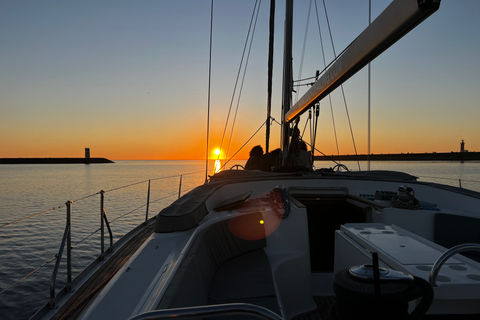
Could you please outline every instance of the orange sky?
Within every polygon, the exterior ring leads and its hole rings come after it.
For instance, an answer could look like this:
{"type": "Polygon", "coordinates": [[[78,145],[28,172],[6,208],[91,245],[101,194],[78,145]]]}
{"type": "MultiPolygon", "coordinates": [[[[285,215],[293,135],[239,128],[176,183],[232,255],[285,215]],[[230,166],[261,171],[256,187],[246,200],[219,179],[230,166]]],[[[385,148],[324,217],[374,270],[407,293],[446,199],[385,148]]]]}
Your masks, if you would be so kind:
{"type": "MultiPolygon", "coordinates": [[[[113,160],[132,159],[204,159],[206,152],[206,127],[210,14],[208,1],[191,1],[153,2],[135,6],[123,3],[112,6],[99,2],[58,3],[47,0],[42,2],[28,1],[28,5],[12,2],[4,8],[0,28],[0,157],[83,157],[85,147],[91,148],[91,157],[105,157],[113,160]]],[[[458,151],[463,138],[469,151],[480,151],[480,130],[477,122],[480,117],[478,81],[480,48],[480,22],[474,14],[480,10],[478,0],[464,0],[461,7],[452,2],[442,2],[440,10],[372,63],[371,153],[443,152],[458,151]]],[[[234,100],[232,95],[250,16],[254,1],[215,3],[210,132],[209,152],[220,146],[229,106],[233,107],[222,150],[227,149],[243,73],[239,78],[234,100]]],[[[232,140],[228,152],[229,156],[238,150],[261,125],[266,113],[266,73],[268,26],[268,6],[262,3],[232,140]]],[[[322,101],[317,134],[317,148],[326,154],[338,154],[332,118],[333,111],[339,154],[355,154],[341,91],[337,90],[331,94],[333,107],[328,100],[322,101]]],[[[365,28],[368,17],[367,6],[356,0],[331,3],[331,25],[337,52],[341,51],[365,28]]],[[[362,70],[343,85],[358,154],[367,154],[367,70],[362,70]]],[[[302,74],[298,71],[303,42],[308,4],[298,1],[295,5],[294,30],[294,78],[309,77],[323,67],[320,45],[308,42],[302,74]]],[[[272,116],[280,122],[283,19],[279,17],[276,22],[272,116]]],[[[246,159],[251,148],[259,144],[265,147],[265,131],[264,127],[235,158],[246,159]]],[[[279,126],[274,122],[270,141],[272,149],[279,147],[279,126]]],[[[389,4],[389,0],[380,0],[373,3],[373,18],[389,4]]],[[[310,18],[309,39],[318,40],[316,25],[310,18]]],[[[333,58],[332,49],[326,49],[327,62],[333,58]]],[[[299,127],[303,133],[306,117],[302,117],[299,127]]],[[[308,125],[303,139],[310,141],[308,125]]],[[[295,88],[301,94],[307,87],[295,88]]],[[[280,17],[283,3],[277,9],[280,17]]]]}

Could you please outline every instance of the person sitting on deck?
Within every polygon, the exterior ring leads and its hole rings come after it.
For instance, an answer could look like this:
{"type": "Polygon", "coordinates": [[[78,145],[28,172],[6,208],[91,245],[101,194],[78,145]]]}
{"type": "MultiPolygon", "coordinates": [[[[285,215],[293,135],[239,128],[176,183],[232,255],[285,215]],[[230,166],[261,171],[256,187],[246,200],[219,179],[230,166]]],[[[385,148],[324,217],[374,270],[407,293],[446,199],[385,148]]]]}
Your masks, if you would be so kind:
{"type": "Polygon", "coordinates": [[[312,157],[311,152],[307,151],[307,147],[306,143],[302,140],[301,139],[299,145],[300,149],[298,152],[294,165],[296,166],[305,167],[309,169],[310,170],[312,170],[312,157]]]}
{"type": "Polygon", "coordinates": [[[263,148],[259,145],[256,146],[251,149],[250,153],[250,157],[247,161],[247,162],[245,166],[245,170],[263,170],[264,168],[263,148]]]}
{"type": "Polygon", "coordinates": [[[279,148],[267,153],[263,156],[265,160],[264,161],[264,171],[272,171],[272,167],[280,166],[281,164],[281,150],[282,149],[279,148]]]}

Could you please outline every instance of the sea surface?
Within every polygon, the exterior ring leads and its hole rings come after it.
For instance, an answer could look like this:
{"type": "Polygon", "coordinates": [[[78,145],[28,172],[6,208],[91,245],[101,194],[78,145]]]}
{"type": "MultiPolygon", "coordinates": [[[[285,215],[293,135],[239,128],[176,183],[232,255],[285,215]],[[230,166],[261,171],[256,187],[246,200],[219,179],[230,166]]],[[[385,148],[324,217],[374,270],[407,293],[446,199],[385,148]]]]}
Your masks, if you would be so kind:
{"type": "MultiPolygon", "coordinates": [[[[100,191],[104,191],[104,208],[110,223],[115,241],[146,219],[148,190],[150,183],[148,217],[152,217],[177,198],[205,181],[205,161],[168,161],[118,161],[113,164],[82,164],[0,165],[0,319],[27,319],[48,301],[51,276],[65,227],[66,215],[66,202],[71,200],[73,278],[100,254],[100,191]]],[[[370,170],[391,170],[402,171],[419,177],[419,181],[429,181],[467,188],[480,192],[480,162],[371,162],[370,170]]],[[[66,284],[65,262],[63,257],[61,267],[56,283],[56,293],[66,284]]],[[[352,170],[366,170],[366,163],[344,162],[352,170]]],[[[327,162],[316,162],[316,168],[327,168],[335,165],[327,162]]],[[[246,161],[239,161],[235,163],[244,165],[246,161]]],[[[208,166],[212,171],[213,163],[208,166]]]]}

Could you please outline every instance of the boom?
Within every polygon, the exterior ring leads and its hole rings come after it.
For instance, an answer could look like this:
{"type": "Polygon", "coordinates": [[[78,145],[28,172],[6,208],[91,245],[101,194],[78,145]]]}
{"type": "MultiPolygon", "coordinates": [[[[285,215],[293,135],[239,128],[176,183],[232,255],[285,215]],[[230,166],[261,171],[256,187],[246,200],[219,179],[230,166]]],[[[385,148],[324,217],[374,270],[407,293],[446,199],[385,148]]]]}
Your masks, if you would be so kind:
{"type": "Polygon", "coordinates": [[[343,52],[330,66],[316,82],[294,106],[286,113],[285,118],[286,122],[292,121],[313,105],[322,99],[388,48],[432,14],[440,7],[440,0],[394,0],[343,52]]]}

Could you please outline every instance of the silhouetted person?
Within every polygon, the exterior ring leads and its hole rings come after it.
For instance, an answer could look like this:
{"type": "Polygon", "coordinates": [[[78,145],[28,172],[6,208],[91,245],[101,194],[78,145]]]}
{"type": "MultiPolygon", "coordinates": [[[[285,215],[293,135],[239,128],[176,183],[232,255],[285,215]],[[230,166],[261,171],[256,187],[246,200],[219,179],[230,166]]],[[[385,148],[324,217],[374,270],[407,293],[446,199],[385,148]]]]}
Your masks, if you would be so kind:
{"type": "Polygon", "coordinates": [[[260,145],[256,145],[258,146],[253,147],[251,151],[250,152],[250,157],[247,161],[245,168],[247,170],[264,170],[264,166],[263,149],[260,145]]]}
{"type": "Polygon", "coordinates": [[[272,171],[272,167],[281,165],[281,150],[282,149],[278,148],[264,155],[264,171],[272,171]]]}
{"type": "Polygon", "coordinates": [[[307,147],[306,143],[302,140],[300,140],[298,153],[295,160],[294,166],[307,167],[310,171],[312,168],[312,159],[311,152],[307,151],[307,147]]]}

